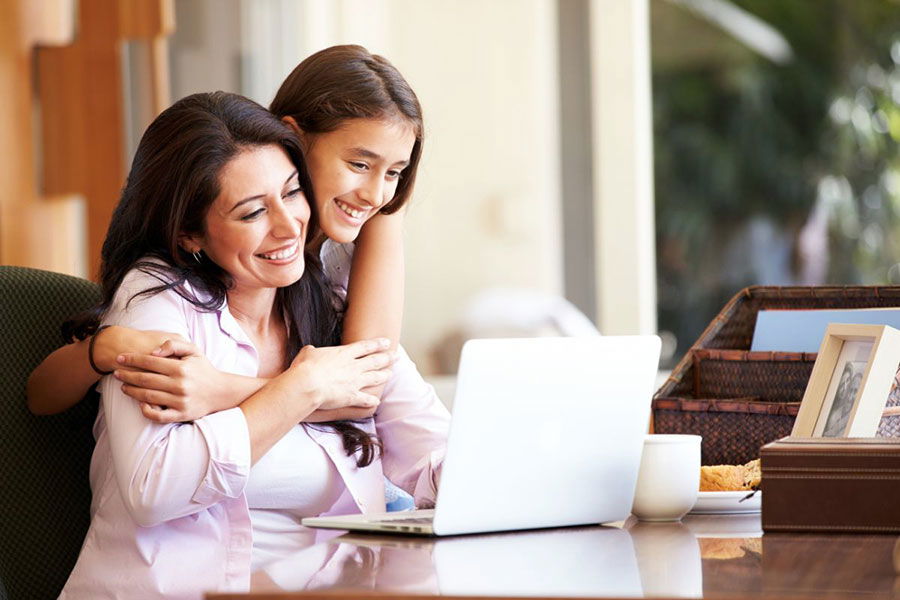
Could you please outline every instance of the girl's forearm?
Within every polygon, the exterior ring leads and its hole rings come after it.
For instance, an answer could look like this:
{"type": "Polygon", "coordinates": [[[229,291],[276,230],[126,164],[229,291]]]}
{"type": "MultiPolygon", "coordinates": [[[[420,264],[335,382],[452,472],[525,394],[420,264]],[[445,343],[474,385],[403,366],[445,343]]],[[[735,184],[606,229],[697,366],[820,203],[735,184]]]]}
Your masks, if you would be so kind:
{"type": "Polygon", "coordinates": [[[47,357],[30,375],[26,389],[28,409],[36,415],[48,415],[60,413],[78,403],[91,387],[99,380],[100,376],[91,368],[88,356],[89,338],[59,348],[47,357]],[[60,377],[60,373],[65,373],[65,377],[60,377]]]}
{"type": "Polygon", "coordinates": [[[382,337],[391,339],[393,349],[398,344],[401,331],[404,297],[404,266],[402,227],[403,214],[377,215],[365,224],[357,240],[352,263],[347,296],[347,306],[343,324],[342,342],[346,344],[361,340],[382,337]]]}
{"type": "MultiPolygon", "coordinates": [[[[342,340],[344,344],[376,337],[383,337],[391,340],[393,350],[398,346],[401,331],[404,297],[405,268],[403,250],[403,214],[398,213],[391,215],[377,215],[365,224],[357,240],[350,275],[347,298],[347,307],[343,324],[342,340]]],[[[366,389],[367,393],[381,398],[384,385],[366,389]]],[[[374,409],[370,409],[368,416],[374,415],[374,409]]]]}

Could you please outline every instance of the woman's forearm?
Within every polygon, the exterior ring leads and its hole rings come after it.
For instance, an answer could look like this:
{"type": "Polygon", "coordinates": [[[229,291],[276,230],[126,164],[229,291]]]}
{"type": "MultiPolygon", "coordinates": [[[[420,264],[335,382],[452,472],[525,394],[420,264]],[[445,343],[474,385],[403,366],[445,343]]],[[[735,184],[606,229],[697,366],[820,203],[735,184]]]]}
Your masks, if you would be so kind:
{"type": "MultiPolygon", "coordinates": [[[[228,378],[227,382],[230,389],[228,396],[217,410],[223,410],[239,406],[272,380],[266,379],[249,377],[233,374],[223,374],[228,378]]],[[[359,420],[371,417],[374,410],[370,408],[349,407],[336,409],[317,409],[301,420],[308,423],[316,423],[347,420],[359,420]]]]}
{"type": "Polygon", "coordinates": [[[116,381],[109,378],[103,384],[103,405],[118,482],[127,509],[138,524],[147,527],[195,513],[234,495],[245,485],[252,466],[299,421],[316,407],[315,397],[311,393],[299,394],[284,385],[276,378],[244,402],[241,407],[219,412],[185,424],[158,424],[144,419],[136,403],[122,394],[116,381]]]}
{"type": "MultiPolygon", "coordinates": [[[[224,410],[241,405],[270,381],[269,379],[249,377],[233,374],[225,374],[229,390],[227,396],[223,396],[223,403],[215,410],[224,410]]],[[[316,423],[335,421],[364,419],[372,416],[373,409],[369,408],[348,407],[337,409],[317,409],[302,419],[303,422],[316,423]]]]}
{"type": "Polygon", "coordinates": [[[316,395],[303,386],[297,384],[296,379],[286,372],[270,381],[240,405],[246,419],[249,435],[251,454],[251,464],[255,464],[265,454],[298,423],[304,420],[318,408],[319,402],[316,395]]]}
{"type": "Polygon", "coordinates": [[[46,357],[30,375],[26,388],[28,409],[36,415],[49,415],[59,413],[78,403],[91,387],[98,381],[100,376],[91,367],[88,357],[89,338],[61,347],[46,357]],[[60,377],[63,372],[66,377],[60,377]]]}
{"type": "Polygon", "coordinates": [[[117,381],[109,377],[102,383],[103,405],[116,474],[126,507],[135,520],[143,526],[150,526],[194,513],[233,495],[245,485],[252,465],[293,427],[318,406],[318,398],[314,390],[291,384],[291,376],[283,374],[267,383],[237,408],[221,411],[185,424],[159,424],[145,419],[134,401],[123,394],[117,381]]]}

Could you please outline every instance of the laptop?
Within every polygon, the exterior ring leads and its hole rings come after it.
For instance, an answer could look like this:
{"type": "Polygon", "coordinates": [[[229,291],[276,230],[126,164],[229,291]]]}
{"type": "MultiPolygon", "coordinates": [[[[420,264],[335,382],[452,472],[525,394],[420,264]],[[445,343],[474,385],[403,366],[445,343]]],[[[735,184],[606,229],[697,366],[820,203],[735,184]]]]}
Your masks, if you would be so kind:
{"type": "Polygon", "coordinates": [[[467,341],[462,350],[447,449],[434,509],[372,514],[305,518],[301,524],[312,527],[440,536],[606,523],[623,520],[630,514],[645,434],[648,430],[651,398],[660,354],[660,339],[656,336],[601,336],[574,338],[479,339],[467,341]]]}

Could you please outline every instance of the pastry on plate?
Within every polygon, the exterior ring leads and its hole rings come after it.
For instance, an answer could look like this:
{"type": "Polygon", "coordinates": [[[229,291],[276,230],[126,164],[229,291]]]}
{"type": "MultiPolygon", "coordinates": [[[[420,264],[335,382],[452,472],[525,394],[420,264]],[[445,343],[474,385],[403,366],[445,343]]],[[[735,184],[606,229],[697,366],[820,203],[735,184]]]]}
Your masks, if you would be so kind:
{"type": "Polygon", "coordinates": [[[761,480],[760,459],[756,459],[744,465],[723,465],[701,466],[700,491],[747,491],[757,488],[761,480]]]}
{"type": "Polygon", "coordinates": [[[760,459],[756,459],[743,465],[745,473],[744,474],[744,479],[745,489],[756,489],[761,484],[761,463],[760,459]]]}
{"type": "Polygon", "coordinates": [[[731,491],[743,489],[744,483],[744,471],[742,466],[732,465],[701,466],[700,491],[731,491]]]}

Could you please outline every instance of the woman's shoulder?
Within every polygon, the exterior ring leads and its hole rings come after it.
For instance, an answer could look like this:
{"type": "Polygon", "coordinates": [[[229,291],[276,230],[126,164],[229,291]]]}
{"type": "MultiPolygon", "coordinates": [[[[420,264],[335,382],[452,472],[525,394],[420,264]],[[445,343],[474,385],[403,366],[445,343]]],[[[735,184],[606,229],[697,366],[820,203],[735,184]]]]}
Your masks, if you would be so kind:
{"type": "Polygon", "coordinates": [[[114,297],[112,307],[112,312],[129,312],[146,307],[150,309],[158,309],[163,305],[172,305],[185,309],[189,303],[187,298],[194,298],[202,302],[208,300],[208,294],[204,294],[182,278],[174,267],[159,258],[144,258],[137,262],[126,274],[119,285],[114,297]]]}
{"type": "Polygon", "coordinates": [[[157,289],[162,293],[169,291],[176,292],[179,288],[187,290],[192,289],[188,282],[180,282],[176,270],[163,260],[156,258],[144,258],[139,261],[126,273],[117,289],[116,296],[125,296],[144,295],[157,289]]]}
{"type": "Polygon", "coordinates": [[[179,272],[166,262],[156,259],[141,259],[124,276],[115,294],[109,310],[103,320],[104,324],[128,327],[133,329],[165,331],[177,334],[193,341],[198,330],[216,325],[216,314],[204,314],[189,300],[194,292],[190,284],[181,282],[179,272]]]}

